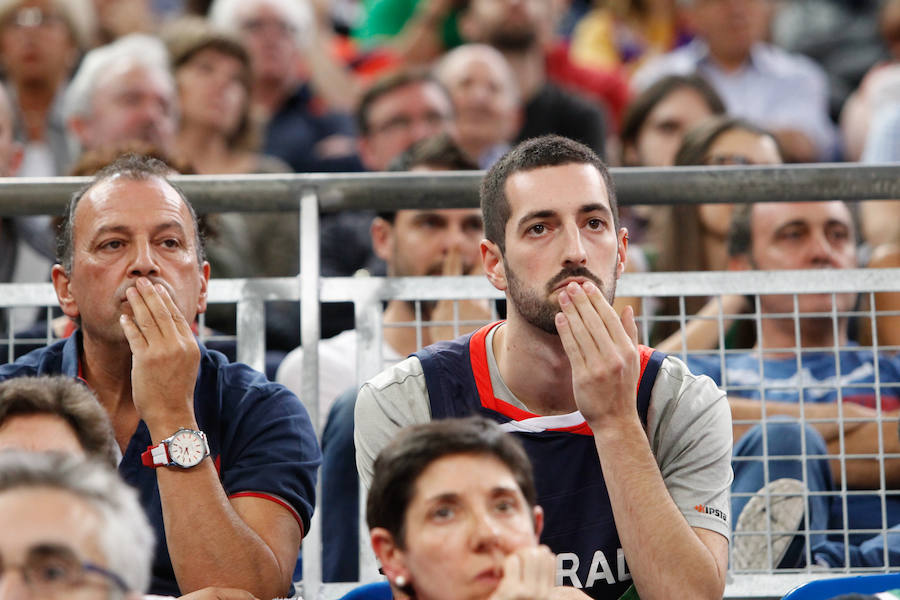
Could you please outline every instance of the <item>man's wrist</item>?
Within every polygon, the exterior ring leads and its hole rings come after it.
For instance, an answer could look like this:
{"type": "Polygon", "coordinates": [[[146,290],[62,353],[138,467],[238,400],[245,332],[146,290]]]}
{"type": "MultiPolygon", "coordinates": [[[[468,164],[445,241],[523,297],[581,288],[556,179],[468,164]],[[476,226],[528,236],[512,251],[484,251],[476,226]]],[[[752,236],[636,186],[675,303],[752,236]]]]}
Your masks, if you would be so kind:
{"type": "Polygon", "coordinates": [[[150,433],[151,439],[154,443],[158,443],[170,436],[180,429],[200,430],[193,413],[187,413],[182,415],[176,414],[161,415],[158,419],[144,419],[150,433]]]}

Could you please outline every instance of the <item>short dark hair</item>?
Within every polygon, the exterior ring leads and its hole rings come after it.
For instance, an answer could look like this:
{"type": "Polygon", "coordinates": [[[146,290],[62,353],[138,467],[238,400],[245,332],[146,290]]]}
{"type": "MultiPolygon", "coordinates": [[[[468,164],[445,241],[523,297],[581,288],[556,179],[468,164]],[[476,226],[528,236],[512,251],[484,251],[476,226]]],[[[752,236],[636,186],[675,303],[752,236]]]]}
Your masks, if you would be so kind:
{"type": "Polygon", "coordinates": [[[186,206],[191,217],[196,249],[198,265],[202,265],[205,258],[204,246],[200,232],[197,214],[182,190],[167,178],[173,173],[173,168],[159,159],[138,154],[129,153],[119,157],[96,173],[91,181],[73,194],[68,203],[57,233],[57,261],[64,269],[66,273],[71,273],[74,249],[74,219],[78,203],[89,191],[102,182],[117,176],[134,181],[146,181],[152,179],[161,179],[174,189],[186,206]]]}
{"type": "Polygon", "coordinates": [[[114,467],[119,463],[114,434],[107,414],[94,395],[85,385],[72,378],[63,376],[15,377],[0,383],[0,427],[10,418],[17,416],[46,414],[56,416],[67,422],[72,428],[86,454],[103,461],[114,467]]]}
{"type": "Polygon", "coordinates": [[[483,215],[485,237],[499,246],[500,250],[505,252],[505,228],[511,212],[505,189],[506,182],[512,175],[545,167],[573,164],[586,164],[594,166],[599,172],[607,188],[610,208],[613,216],[615,230],[619,228],[619,218],[614,184],[606,165],[592,149],[576,141],[557,135],[548,135],[524,141],[516,146],[497,161],[485,175],[480,190],[481,207],[483,215]]]}
{"type": "Polygon", "coordinates": [[[405,517],[419,477],[432,463],[444,457],[454,455],[481,455],[499,460],[510,469],[529,507],[536,505],[536,491],[531,463],[521,444],[511,435],[502,431],[497,424],[482,417],[471,417],[462,419],[444,419],[405,428],[380,452],[374,464],[374,473],[367,499],[367,520],[369,528],[381,527],[387,530],[401,549],[405,547],[405,517]]]}
{"type": "Polygon", "coordinates": [[[392,72],[376,80],[363,94],[359,102],[355,115],[358,130],[363,137],[371,132],[371,125],[369,121],[370,112],[373,104],[383,96],[401,88],[415,84],[432,84],[442,91],[448,100],[448,105],[452,107],[450,96],[444,85],[437,80],[429,70],[422,68],[412,68],[392,72]]]}
{"type": "Polygon", "coordinates": [[[747,131],[762,137],[769,137],[775,143],[780,155],[783,154],[777,140],[771,132],[743,118],[723,115],[708,118],[698,124],[686,133],[676,154],[674,161],[674,166],[707,165],[707,153],[717,138],[728,131],[737,130],[747,131]]]}
{"type": "MultiPolygon", "coordinates": [[[[478,170],[478,166],[459,146],[450,134],[442,133],[431,137],[418,141],[391,162],[387,171],[401,172],[409,171],[417,167],[427,167],[437,170],[457,171],[478,170]]],[[[389,222],[393,223],[397,211],[379,211],[377,216],[389,222]]]]}
{"type": "Polygon", "coordinates": [[[628,104],[623,117],[620,139],[623,147],[630,144],[636,146],[640,131],[649,115],[657,105],[672,93],[683,88],[690,88],[697,92],[704,100],[713,114],[724,114],[726,109],[722,100],[713,87],[701,76],[695,75],[670,75],[662,78],[647,88],[637,96],[628,104]]]}

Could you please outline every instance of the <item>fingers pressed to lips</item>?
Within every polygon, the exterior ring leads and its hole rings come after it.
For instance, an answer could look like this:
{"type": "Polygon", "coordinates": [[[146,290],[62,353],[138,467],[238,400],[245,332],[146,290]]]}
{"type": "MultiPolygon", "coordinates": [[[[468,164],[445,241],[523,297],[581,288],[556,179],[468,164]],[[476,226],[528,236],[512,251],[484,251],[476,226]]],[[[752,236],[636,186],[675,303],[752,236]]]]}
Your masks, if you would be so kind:
{"type": "Polygon", "coordinates": [[[192,335],[189,324],[180,310],[175,304],[172,298],[161,284],[156,284],[157,290],[164,303],[167,310],[179,333],[192,335]]]}
{"type": "Polygon", "coordinates": [[[567,318],[572,334],[585,361],[591,362],[597,358],[597,352],[603,352],[604,336],[608,337],[605,326],[596,314],[580,285],[571,283],[559,296],[559,301],[562,311],[567,318]]]}
{"type": "Polygon", "coordinates": [[[585,358],[573,331],[573,326],[569,316],[574,313],[573,319],[578,319],[577,312],[567,306],[571,302],[563,291],[560,295],[560,306],[564,310],[556,315],[555,320],[557,331],[571,365],[573,369],[578,369],[583,367],[585,363],[585,358]]]}
{"type": "Polygon", "coordinates": [[[587,282],[584,286],[585,293],[603,322],[605,327],[614,343],[618,345],[631,343],[636,337],[633,338],[623,325],[623,323],[613,308],[596,285],[591,282],[587,282]]]}

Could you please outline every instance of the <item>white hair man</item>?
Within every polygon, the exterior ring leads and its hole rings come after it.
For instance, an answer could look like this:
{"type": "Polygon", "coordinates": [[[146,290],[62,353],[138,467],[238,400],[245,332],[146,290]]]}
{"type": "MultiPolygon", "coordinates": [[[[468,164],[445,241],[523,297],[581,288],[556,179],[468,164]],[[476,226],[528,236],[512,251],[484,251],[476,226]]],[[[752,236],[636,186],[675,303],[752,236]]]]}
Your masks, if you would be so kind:
{"type": "Polygon", "coordinates": [[[92,50],[84,58],[67,91],[65,99],[67,125],[82,150],[92,150],[133,141],[141,141],[152,145],[169,154],[173,150],[177,118],[176,95],[173,77],[170,71],[168,54],[162,42],[153,36],[132,33],[112,43],[92,50]]]}
{"type": "Polygon", "coordinates": [[[21,598],[25,597],[42,598],[63,597],[85,599],[136,599],[148,587],[154,543],[153,534],[134,491],[120,480],[116,472],[99,462],[86,462],[73,455],[9,451],[0,453],[0,528],[4,533],[0,540],[0,598],[21,598]]]}
{"type": "Polygon", "coordinates": [[[309,2],[294,0],[215,0],[210,7],[209,18],[214,25],[237,34],[246,47],[251,58],[253,77],[252,99],[256,114],[267,117],[262,151],[286,161],[297,172],[324,171],[359,171],[361,167],[355,153],[355,133],[352,120],[346,111],[355,104],[355,82],[341,65],[336,64],[329,54],[323,31],[316,27],[309,2]],[[324,111],[315,106],[314,95],[319,96],[330,110],[324,111]],[[301,75],[303,63],[308,67],[311,81],[304,80],[301,75]]]}

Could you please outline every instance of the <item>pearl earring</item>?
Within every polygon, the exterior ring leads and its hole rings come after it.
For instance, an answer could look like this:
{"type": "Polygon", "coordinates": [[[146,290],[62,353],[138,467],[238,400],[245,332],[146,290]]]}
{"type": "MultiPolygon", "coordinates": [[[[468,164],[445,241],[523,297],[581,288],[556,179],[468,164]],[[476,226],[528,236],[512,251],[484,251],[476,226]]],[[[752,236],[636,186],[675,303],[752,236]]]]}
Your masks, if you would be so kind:
{"type": "Polygon", "coordinates": [[[406,578],[402,575],[397,575],[394,580],[394,584],[399,588],[401,588],[405,587],[407,583],[406,578]]]}

